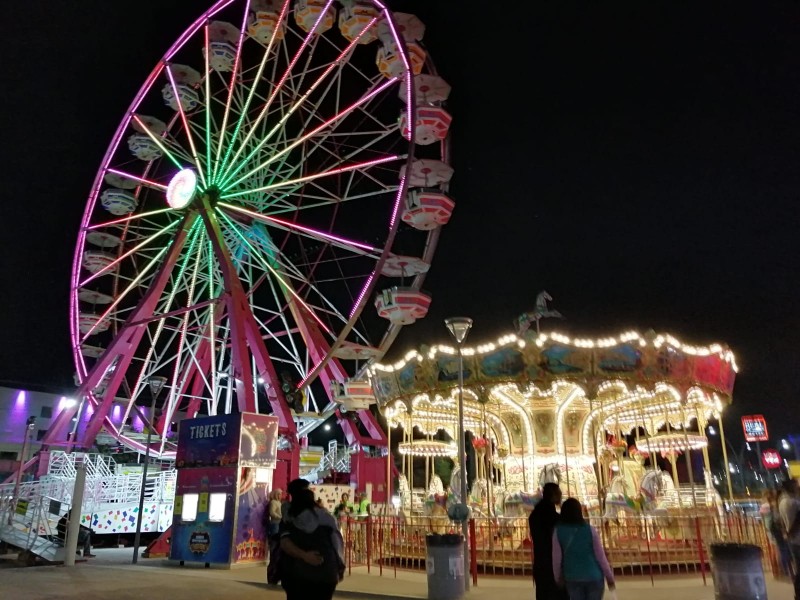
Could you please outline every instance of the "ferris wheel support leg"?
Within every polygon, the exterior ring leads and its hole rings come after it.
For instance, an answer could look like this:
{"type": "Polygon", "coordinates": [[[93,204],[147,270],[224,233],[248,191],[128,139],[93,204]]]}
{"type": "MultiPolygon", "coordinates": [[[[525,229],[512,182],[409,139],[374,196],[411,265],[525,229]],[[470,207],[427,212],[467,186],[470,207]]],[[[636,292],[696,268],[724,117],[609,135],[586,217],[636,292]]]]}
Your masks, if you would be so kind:
{"type": "Polygon", "coordinates": [[[296,431],[292,416],[281,390],[276,371],[270,359],[232,261],[230,255],[222,241],[223,238],[216,215],[206,199],[202,217],[207,228],[214,252],[227,285],[226,303],[231,327],[231,360],[237,385],[237,395],[240,411],[257,412],[253,383],[254,376],[249,358],[248,346],[256,362],[256,366],[270,385],[270,391],[274,394],[269,398],[274,412],[279,419],[279,427],[291,431],[296,431]]]}
{"type": "MultiPolygon", "coordinates": [[[[386,447],[386,436],[370,411],[366,410],[358,411],[358,417],[371,437],[367,438],[361,434],[356,424],[343,417],[338,408],[336,412],[337,420],[344,433],[349,445],[357,444],[364,446],[386,447]]],[[[305,310],[296,303],[290,300],[290,307],[293,315],[311,352],[314,362],[320,362],[330,351],[330,346],[322,335],[318,327],[308,316],[305,310]]],[[[335,381],[345,381],[349,376],[336,358],[331,358],[319,372],[319,377],[322,382],[330,401],[334,401],[331,383],[335,381]]]]}
{"type": "MultiPolygon", "coordinates": [[[[183,249],[188,232],[197,217],[197,213],[191,212],[186,214],[173,240],[170,248],[149,289],[129,316],[126,322],[94,366],[87,374],[76,393],[77,397],[87,397],[94,406],[94,410],[84,431],[77,444],[81,447],[87,447],[92,444],[107,418],[119,387],[141,339],[147,329],[147,319],[152,316],[159,299],[168,282],[174,266],[183,249]],[[98,386],[113,365],[114,370],[100,401],[94,401],[91,392],[98,386]]],[[[50,439],[50,430],[42,440],[43,446],[59,440],[50,439]]],[[[76,440],[69,440],[68,449],[76,445],[76,440]]]]}

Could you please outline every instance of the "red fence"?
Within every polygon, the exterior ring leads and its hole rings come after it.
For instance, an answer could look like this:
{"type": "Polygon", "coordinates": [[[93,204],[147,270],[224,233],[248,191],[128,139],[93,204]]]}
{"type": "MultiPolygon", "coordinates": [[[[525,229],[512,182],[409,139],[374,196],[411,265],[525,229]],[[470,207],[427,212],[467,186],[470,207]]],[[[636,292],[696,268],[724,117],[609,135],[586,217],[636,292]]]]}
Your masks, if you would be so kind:
{"type": "MultiPolygon", "coordinates": [[[[600,533],[610,562],[618,574],[659,576],[678,573],[695,572],[705,578],[709,568],[709,546],[717,542],[753,543],[764,550],[765,570],[778,574],[778,562],[761,520],[756,516],[705,514],[695,516],[680,514],[657,516],[632,516],[620,521],[592,517],[589,521],[600,533]]],[[[342,522],[348,568],[365,565],[368,570],[377,569],[382,573],[386,569],[425,569],[426,535],[430,533],[461,533],[461,526],[442,517],[373,516],[365,519],[349,519],[342,522]]],[[[532,548],[526,518],[471,518],[469,525],[469,548],[472,577],[475,582],[480,575],[509,575],[530,576],[532,572],[532,548]]]]}

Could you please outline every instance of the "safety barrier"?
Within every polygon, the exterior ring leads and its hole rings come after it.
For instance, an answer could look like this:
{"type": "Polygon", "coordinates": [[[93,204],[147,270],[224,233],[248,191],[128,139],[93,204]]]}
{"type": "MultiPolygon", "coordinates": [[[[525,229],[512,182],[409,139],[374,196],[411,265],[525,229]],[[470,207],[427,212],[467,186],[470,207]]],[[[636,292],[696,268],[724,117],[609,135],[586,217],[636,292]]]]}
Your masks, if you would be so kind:
{"type": "MultiPolygon", "coordinates": [[[[612,567],[621,575],[647,575],[651,577],[680,573],[695,572],[705,580],[709,571],[710,544],[718,542],[729,542],[755,544],[764,549],[765,570],[778,574],[776,554],[760,518],[741,514],[702,513],[693,515],[675,512],[656,515],[629,515],[619,520],[594,517],[588,520],[599,532],[612,567]]],[[[363,518],[345,518],[340,523],[345,543],[347,567],[366,566],[367,570],[377,569],[382,574],[385,569],[424,569],[426,556],[425,537],[428,533],[461,533],[461,526],[444,516],[387,516],[380,515],[363,518]]],[[[527,518],[477,517],[469,520],[469,548],[472,580],[477,583],[479,575],[507,575],[530,576],[532,572],[532,549],[527,518]]]]}

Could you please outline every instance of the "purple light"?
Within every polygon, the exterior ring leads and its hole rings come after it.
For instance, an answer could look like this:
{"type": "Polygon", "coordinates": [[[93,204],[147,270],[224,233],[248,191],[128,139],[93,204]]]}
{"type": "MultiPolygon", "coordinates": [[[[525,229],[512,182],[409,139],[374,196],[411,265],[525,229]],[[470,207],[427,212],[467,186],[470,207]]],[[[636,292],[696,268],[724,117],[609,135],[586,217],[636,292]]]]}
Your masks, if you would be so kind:
{"type": "Polygon", "coordinates": [[[121,407],[119,404],[115,404],[113,408],[112,413],[112,419],[116,421],[119,421],[121,417],[121,407]]]}
{"type": "Polygon", "coordinates": [[[26,391],[24,390],[20,390],[16,398],[15,403],[15,408],[21,408],[25,406],[27,402],[26,391]]]}

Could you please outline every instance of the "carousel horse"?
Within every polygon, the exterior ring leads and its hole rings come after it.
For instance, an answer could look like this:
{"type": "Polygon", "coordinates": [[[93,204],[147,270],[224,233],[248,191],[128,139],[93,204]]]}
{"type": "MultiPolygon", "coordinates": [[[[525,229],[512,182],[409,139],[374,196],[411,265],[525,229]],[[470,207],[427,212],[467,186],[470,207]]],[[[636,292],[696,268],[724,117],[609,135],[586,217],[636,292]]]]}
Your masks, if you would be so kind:
{"type": "Polygon", "coordinates": [[[479,479],[474,481],[470,494],[470,504],[477,517],[478,516],[487,516],[489,513],[489,485],[487,479],[479,479]]]}
{"type": "Polygon", "coordinates": [[[642,512],[642,501],[635,495],[631,491],[629,483],[622,474],[613,477],[609,485],[605,498],[605,509],[604,518],[613,519],[618,520],[622,513],[638,513],[642,512]]]}
{"type": "Polygon", "coordinates": [[[560,485],[562,477],[560,466],[556,463],[548,463],[541,468],[538,478],[539,487],[543,488],[546,483],[555,483],[560,485]]]}
{"type": "Polygon", "coordinates": [[[445,492],[443,483],[441,479],[438,475],[434,474],[431,477],[428,488],[427,493],[428,498],[432,498],[436,495],[441,495],[445,492]]]}
{"type": "Polygon", "coordinates": [[[459,465],[457,461],[455,461],[451,474],[451,478],[449,484],[449,497],[448,504],[456,504],[461,502],[461,478],[459,465]]]}
{"type": "Polygon", "coordinates": [[[678,499],[677,493],[672,479],[669,473],[663,470],[650,470],[643,477],[639,487],[643,501],[643,508],[645,512],[651,512],[658,509],[663,509],[673,505],[677,507],[678,499]]]}
{"type": "Polygon", "coordinates": [[[407,478],[404,474],[401,474],[398,479],[398,494],[400,498],[400,505],[401,509],[410,511],[412,503],[412,495],[407,478]]]}
{"type": "Polygon", "coordinates": [[[519,316],[515,322],[517,333],[519,335],[527,331],[530,327],[531,323],[536,323],[538,328],[538,323],[541,318],[563,318],[563,315],[558,311],[550,309],[547,305],[548,301],[554,300],[545,290],[537,295],[535,307],[532,311],[526,312],[519,316]]]}

